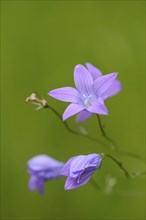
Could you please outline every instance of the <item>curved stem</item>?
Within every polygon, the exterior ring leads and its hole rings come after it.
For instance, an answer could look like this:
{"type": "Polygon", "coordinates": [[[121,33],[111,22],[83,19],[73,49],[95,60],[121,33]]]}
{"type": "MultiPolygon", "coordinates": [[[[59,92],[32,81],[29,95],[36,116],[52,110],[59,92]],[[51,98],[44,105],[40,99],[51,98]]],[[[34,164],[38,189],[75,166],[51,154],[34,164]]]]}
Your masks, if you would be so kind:
{"type": "Polygon", "coordinates": [[[103,137],[107,140],[112,144],[113,150],[117,150],[118,149],[118,145],[117,144],[114,140],[107,136],[103,128],[100,117],[97,113],[97,117],[100,129],[103,137]]]}
{"type": "Polygon", "coordinates": [[[102,145],[102,142],[90,136],[86,135],[83,134],[76,131],[69,127],[69,126],[66,121],[63,121],[62,118],[61,114],[56,111],[56,109],[55,109],[47,104],[46,104],[44,108],[47,108],[54,112],[56,115],[61,121],[64,125],[67,130],[71,133],[84,137],[97,143],[101,145],[102,145]]]}
{"type": "Polygon", "coordinates": [[[118,148],[117,150],[116,148],[116,152],[117,152],[124,155],[132,157],[138,160],[143,161],[144,160],[141,156],[131,152],[126,151],[122,149],[118,148]]]}
{"type": "Polygon", "coordinates": [[[94,188],[101,192],[102,192],[102,189],[101,188],[93,178],[91,178],[89,182],[91,183],[94,188]]]}
{"type": "Polygon", "coordinates": [[[105,156],[106,156],[114,161],[125,174],[125,175],[127,178],[131,178],[131,177],[128,171],[124,168],[123,164],[112,156],[108,154],[105,154],[105,156]]]}
{"type": "Polygon", "coordinates": [[[100,129],[103,137],[111,143],[113,148],[112,150],[120,153],[127,156],[133,157],[137,159],[142,160],[142,157],[138,155],[131,152],[129,152],[119,148],[118,144],[112,139],[109,137],[107,135],[102,125],[101,120],[99,115],[97,113],[97,117],[100,129]]]}
{"type": "Polygon", "coordinates": [[[141,171],[143,172],[138,172],[132,173],[132,177],[137,177],[141,176],[146,175],[146,171],[141,171]]]}

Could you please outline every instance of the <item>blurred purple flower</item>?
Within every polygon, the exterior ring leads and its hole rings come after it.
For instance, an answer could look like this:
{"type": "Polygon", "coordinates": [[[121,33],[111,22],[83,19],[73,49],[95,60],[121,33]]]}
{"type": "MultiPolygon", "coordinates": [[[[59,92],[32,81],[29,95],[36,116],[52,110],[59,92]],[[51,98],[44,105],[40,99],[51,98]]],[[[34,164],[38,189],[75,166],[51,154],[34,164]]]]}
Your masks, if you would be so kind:
{"type": "Polygon", "coordinates": [[[95,154],[95,153],[93,154],[76,156],[71,158],[66,162],[61,171],[61,175],[66,176],[68,177],[65,184],[65,189],[68,190],[76,188],[81,186],[87,183],[90,179],[92,175],[96,170],[100,168],[102,161],[102,156],[99,154],[95,154]]]}
{"type": "Polygon", "coordinates": [[[30,174],[29,187],[30,190],[33,191],[37,188],[42,195],[44,192],[44,181],[48,180],[49,179],[55,179],[61,177],[60,172],[64,164],[64,163],[58,161],[46,155],[39,155],[30,159],[27,163],[28,169],[28,173],[30,174]]]}
{"type": "Polygon", "coordinates": [[[61,101],[67,102],[71,102],[72,103],[68,106],[63,114],[63,120],[65,120],[70,117],[78,113],[82,112],[82,114],[80,117],[80,121],[83,121],[94,113],[97,114],[107,115],[108,111],[105,105],[104,106],[105,95],[106,93],[106,97],[108,97],[112,95],[108,92],[108,90],[115,80],[117,76],[117,73],[113,73],[98,77],[95,80],[95,77],[93,78],[91,73],[85,67],[80,64],[77,64],[74,70],[74,79],[75,85],[77,89],[70,87],[65,87],[56,89],[49,92],[48,95],[49,95],[61,101]]]}

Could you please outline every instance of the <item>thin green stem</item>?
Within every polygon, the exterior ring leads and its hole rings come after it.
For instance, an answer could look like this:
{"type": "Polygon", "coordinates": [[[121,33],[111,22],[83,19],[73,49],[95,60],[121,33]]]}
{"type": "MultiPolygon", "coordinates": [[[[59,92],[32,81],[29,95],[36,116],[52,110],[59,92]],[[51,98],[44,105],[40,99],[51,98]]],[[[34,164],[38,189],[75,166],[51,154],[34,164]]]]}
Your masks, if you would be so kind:
{"type": "Polygon", "coordinates": [[[91,178],[89,182],[90,182],[95,189],[101,192],[102,192],[102,189],[101,188],[93,178],[91,178]]]}
{"type": "Polygon", "coordinates": [[[132,177],[135,177],[133,178],[141,176],[146,175],[146,171],[141,171],[143,172],[138,172],[132,173],[132,177]]]}
{"type": "Polygon", "coordinates": [[[130,174],[129,173],[125,168],[121,162],[116,159],[112,156],[108,154],[105,154],[105,156],[106,156],[114,161],[124,173],[127,178],[131,178],[130,174]]]}
{"type": "Polygon", "coordinates": [[[109,137],[108,137],[103,128],[100,117],[97,113],[97,117],[100,129],[103,137],[110,142],[113,148],[113,150],[117,150],[118,149],[118,145],[117,144],[114,140],[109,137]]]}
{"type": "Polygon", "coordinates": [[[116,152],[117,152],[124,155],[132,157],[138,160],[143,161],[144,160],[141,156],[131,152],[126,151],[122,149],[118,148],[117,150],[116,148],[116,152]]]}
{"type": "Polygon", "coordinates": [[[142,160],[142,157],[138,155],[131,152],[129,152],[119,148],[118,144],[112,139],[109,137],[107,135],[102,125],[102,123],[99,115],[97,113],[98,124],[99,122],[99,127],[101,131],[103,137],[110,142],[112,146],[112,150],[116,152],[120,152],[118,153],[128,156],[133,157],[139,160],[142,160]]]}
{"type": "Polygon", "coordinates": [[[63,121],[62,118],[61,114],[56,111],[57,110],[47,104],[46,105],[44,108],[47,108],[54,112],[56,115],[61,121],[64,125],[65,127],[69,132],[79,136],[81,136],[93,141],[101,145],[104,144],[102,142],[88,135],[85,135],[76,131],[69,127],[69,126],[66,121],[63,121]]]}

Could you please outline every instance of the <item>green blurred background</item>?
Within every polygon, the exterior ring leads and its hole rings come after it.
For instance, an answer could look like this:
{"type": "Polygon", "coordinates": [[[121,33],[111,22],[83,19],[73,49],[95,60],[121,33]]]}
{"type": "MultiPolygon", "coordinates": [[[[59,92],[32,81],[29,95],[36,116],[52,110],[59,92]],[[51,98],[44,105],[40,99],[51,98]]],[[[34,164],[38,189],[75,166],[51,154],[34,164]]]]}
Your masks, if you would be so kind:
{"type": "MultiPolygon", "coordinates": [[[[106,179],[110,174],[118,179],[114,194],[104,195],[95,190],[90,183],[73,191],[64,191],[64,185],[65,179],[50,181],[45,184],[45,196],[40,196],[37,191],[30,193],[27,186],[29,178],[26,163],[28,159],[39,154],[47,154],[61,161],[65,161],[74,155],[98,152],[105,152],[105,148],[93,142],[69,133],[58,118],[49,110],[34,111],[35,107],[25,103],[26,97],[36,91],[62,114],[67,105],[47,96],[47,92],[52,89],[65,86],[73,86],[73,70],[76,64],[90,62],[102,70],[104,74],[115,71],[119,72],[118,79],[123,83],[123,89],[120,94],[105,101],[111,115],[101,118],[106,127],[106,132],[119,143],[120,147],[144,157],[144,138],[145,132],[144,128],[145,96],[144,90],[145,76],[145,42],[145,26],[144,19],[145,1],[1,1],[1,56],[2,64],[1,68],[2,92],[2,135],[1,152],[2,174],[1,219],[12,220],[41,219],[91,219],[140,220],[145,218],[144,176],[130,180],[126,178],[119,168],[109,159],[105,159],[101,170],[94,175],[94,179],[104,188],[106,184],[106,179]]],[[[121,159],[130,172],[144,170],[144,163],[133,158],[121,155],[117,153],[116,158],[121,159]]],[[[100,137],[100,132],[94,116],[80,125],[85,127],[89,134],[95,137],[100,137]]],[[[73,117],[67,121],[75,129],[79,129],[73,117]]]]}

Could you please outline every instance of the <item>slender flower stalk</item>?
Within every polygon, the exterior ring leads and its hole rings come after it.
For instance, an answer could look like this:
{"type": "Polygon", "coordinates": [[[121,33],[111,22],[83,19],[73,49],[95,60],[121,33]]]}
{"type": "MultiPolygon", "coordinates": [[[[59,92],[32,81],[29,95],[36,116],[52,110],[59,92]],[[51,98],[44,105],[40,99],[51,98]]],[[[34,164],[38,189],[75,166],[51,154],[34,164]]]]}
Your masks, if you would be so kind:
{"type": "Polygon", "coordinates": [[[100,129],[103,137],[111,143],[112,145],[113,150],[118,150],[118,148],[117,144],[114,140],[107,136],[107,134],[105,132],[100,119],[100,117],[97,113],[97,117],[100,129]]]}
{"type": "Polygon", "coordinates": [[[136,172],[132,173],[132,176],[133,178],[141,176],[146,175],[146,171],[141,171],[143,172],[136,172]]]}
{"type": "Polygon", "coordinates": [[[100,186],[99,187],[99,183],[98,185],[97,183],[92,177],[89,182],[89,183],[93,184],[92,185],[97,191],[102,192],[102,190],[100,186]]]}
{"type": "Polygon", "coordinates": [[[76,131],[71,128],[70,127],[67,122],[62,120],[62,115],[55,109],[51,106],[47,104],[46,105],[44,108],[48,108],[49,109],[54,113],[55,113],[55,114],[61,121],[64,125],[65,127],[69,132],[74,134],[80,136],[84,137],[101,145],[104,146],[106,146],[102,144],[104,144],[102,141],[98,140],[97,139],[86,134],[81,133],[76,131]]]}
{"type": "Polygon", "coordinates": [[[60,120],[64,125],[65,127],[69,132],[79,136],[81,136],[93,141],[101,145],[105,144],[102,141],[98,140],[97,139],[86,134],[81,133],[76,131],[71,128],[70,127],[67,122],[62,120],[62,116],[56,109],[49,105],[48,104],[46,100],[44,99],[39,98],[36,93],[32,93],[29,97],[27,97],[25,102],[28,103],[30,103],[38,106],[39,107],[34,110],[39,110],[43,108],[48,109],[50,109],[60,120]]]}
{"type": "Polygon", "coordinates": [[[120,153],[121,154],[128,156],[133,157],[140,160],[142,159],[142,157],[138,155],[124,150],[119,148],[118,144],[114,141],[116,140],[114,140],[107,136],[107,135],[102,125],[102,123],[99,115],[97,113],[98,124],[99,122],[99,127],[101,131],[102,136],[111,143],[112,147],[112,150],[120,153]]]}
{"type": "Polygon", "coordinates": [[[116,163],[119,167],[124,173],[127,178],[131,178],[131,176],[124,166],[123,166],[122,162],[119,161],[114,157],[108,154],[103,154],[106,156],[116,163]]]}

